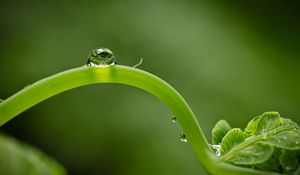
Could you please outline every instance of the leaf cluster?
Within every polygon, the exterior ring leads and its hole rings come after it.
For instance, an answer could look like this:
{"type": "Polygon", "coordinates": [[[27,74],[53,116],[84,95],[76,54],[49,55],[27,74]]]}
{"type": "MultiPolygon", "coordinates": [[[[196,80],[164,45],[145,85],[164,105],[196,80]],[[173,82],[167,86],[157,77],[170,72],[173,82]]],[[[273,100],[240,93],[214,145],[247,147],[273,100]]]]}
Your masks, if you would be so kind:
{"type": "Polygon", "coordinates": [[[244,130],[237,128],[233,128],[224,120],[220,120],[215,126],[212,131],[212,148],[214,148],[217,156],[224,161],[235,165],[257,169],[265,171],[269,171],[287,174],[300,175],[300,127],[296,123],[289,119],[281,117],[279,113],[275,112],[267,112],[252,119],[244,130]]]}

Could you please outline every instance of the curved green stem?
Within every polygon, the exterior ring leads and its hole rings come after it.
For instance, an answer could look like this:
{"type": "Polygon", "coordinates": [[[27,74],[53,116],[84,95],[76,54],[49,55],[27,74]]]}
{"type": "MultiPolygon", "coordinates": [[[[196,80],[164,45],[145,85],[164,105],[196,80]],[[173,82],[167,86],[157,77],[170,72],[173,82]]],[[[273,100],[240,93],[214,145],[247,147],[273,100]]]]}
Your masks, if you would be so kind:
{"type": "Polygon", "coordinates": [[[220,175],[224,174],[239,175],[276,175],[276,173],[270,173],[239,167],[222,162],[221,160],[214,156],[196,118],[188,105],[179,93],[171,86],[159,78],[151,74],[141,70],[125,66],[114,65],[116,66],[111,66],[91,67],[85,66],[62,72],[39,81],[24,89],[7,99],[0,104],[0,126],[4,124],[8,121],[27,109],[46,99],[62,92],[81,86],[98,83],[116,83],[130,85],[145,90],[162,100],[172,111],[176,117],[186,135],[188,140],[204,167],[212,174],[216,174],[220,175]]]}

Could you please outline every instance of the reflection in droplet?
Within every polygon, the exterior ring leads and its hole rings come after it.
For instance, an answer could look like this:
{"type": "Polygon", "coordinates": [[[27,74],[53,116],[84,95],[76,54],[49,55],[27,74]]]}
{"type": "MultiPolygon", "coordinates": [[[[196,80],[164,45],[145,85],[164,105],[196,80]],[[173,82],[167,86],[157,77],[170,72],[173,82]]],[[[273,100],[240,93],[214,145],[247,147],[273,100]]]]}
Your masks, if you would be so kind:
{"type": "Polygon", "coordinates": [[[98,66],[115,65],[116,63],[116,61],[114,55],[112,51],[106,48],[98,48],[100,49],[93,50],[91,54],[89,56],[86,64],[89,66],[98,66]]]}
{"type": "Polygon", "coordinates": [[[180,132],[180,139],[181,141],[186,143],[187,141],[186,135],[182,132],[181,134],[180,132]]]}

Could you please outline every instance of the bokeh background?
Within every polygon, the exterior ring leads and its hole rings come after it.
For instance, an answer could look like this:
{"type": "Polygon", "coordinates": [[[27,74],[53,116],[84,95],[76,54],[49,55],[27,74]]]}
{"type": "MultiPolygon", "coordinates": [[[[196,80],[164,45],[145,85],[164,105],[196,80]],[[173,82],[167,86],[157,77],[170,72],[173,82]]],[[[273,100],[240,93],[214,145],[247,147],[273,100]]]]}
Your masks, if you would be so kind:
{"type": "MultiPolygon", "coordinates": [[[[173,0],[131,0],[127,1],[117,0],[88,1],[52,0],[39,1],[35,0],[0,0],[0,98],[5,99],[31,83],[48,76],[71,68],[82,66],[91,50],[100,47],[110,48],[115,54],[120,65],[134,65],[143,57],[144,61],[139,68],[155,74],[170,83],[184,96],[196,115],[208,139],[212,128],[218,120],[225,119],[235,127],[244,127],[251,118],[266,111],[279,111],[282,115],[300,123],[300,25],[299,4],[294,1],[229,1],[189,0],[185,1],[173,0]]],[[[83,87],[66,92],[47,100],[23,113],[2,127],[0,131],[38,148],[64,165],[71,175],[130,175],[134,174],[153,175],[166,175],[207,174],[204,170],[188,144],[179,141],[180,126],[171,122],[172,112],[157,99],[144,91],[130,87],[119,85],[102,84],[83,87]]]]}

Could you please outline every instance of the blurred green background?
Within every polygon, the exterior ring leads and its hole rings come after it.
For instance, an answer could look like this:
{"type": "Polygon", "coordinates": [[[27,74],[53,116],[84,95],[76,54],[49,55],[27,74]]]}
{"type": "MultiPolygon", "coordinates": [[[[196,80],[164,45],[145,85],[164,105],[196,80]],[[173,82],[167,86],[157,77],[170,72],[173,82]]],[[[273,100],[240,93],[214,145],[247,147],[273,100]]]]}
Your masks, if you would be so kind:
{"type": "MultiPolygon", "coordinates": [[[[127,1],[117,0],[88,1],[52,0],[36,1],[0,0],[0,83],[0,98],[5,99],[24,87],[38,80],[61,71],[83,65],[91,50],[100,47],[110,48],[116,55],[118,63],[124,65],[134,65],[143,57],[145,62],[138,68],[151,72],[170,83],[184,96],[196,115],[208,139],[213,125],[219,120],[224,118],[235,127],[244,127],[251,118],[266,111],[279,111],[282,115],[300,123],[300,22],[299,5],[294,1],[225,1],[192,0],[182,1],[161,0],[145,1],[131,0],[127,1]]],[[[100,174],[111,175],[130,175],[134,174],[153,175],[167,175],[206,174],[188,144],[179,141],[180,126],[171,122],[172,113],[158,99],[143,91],[131,87],[119,85],[102,84],[84,87],[66,92],[47,100],[25,112],[2,127],[1,131],[38,148],[63,164],[71,175],[96,175],[100,174]]]]}

